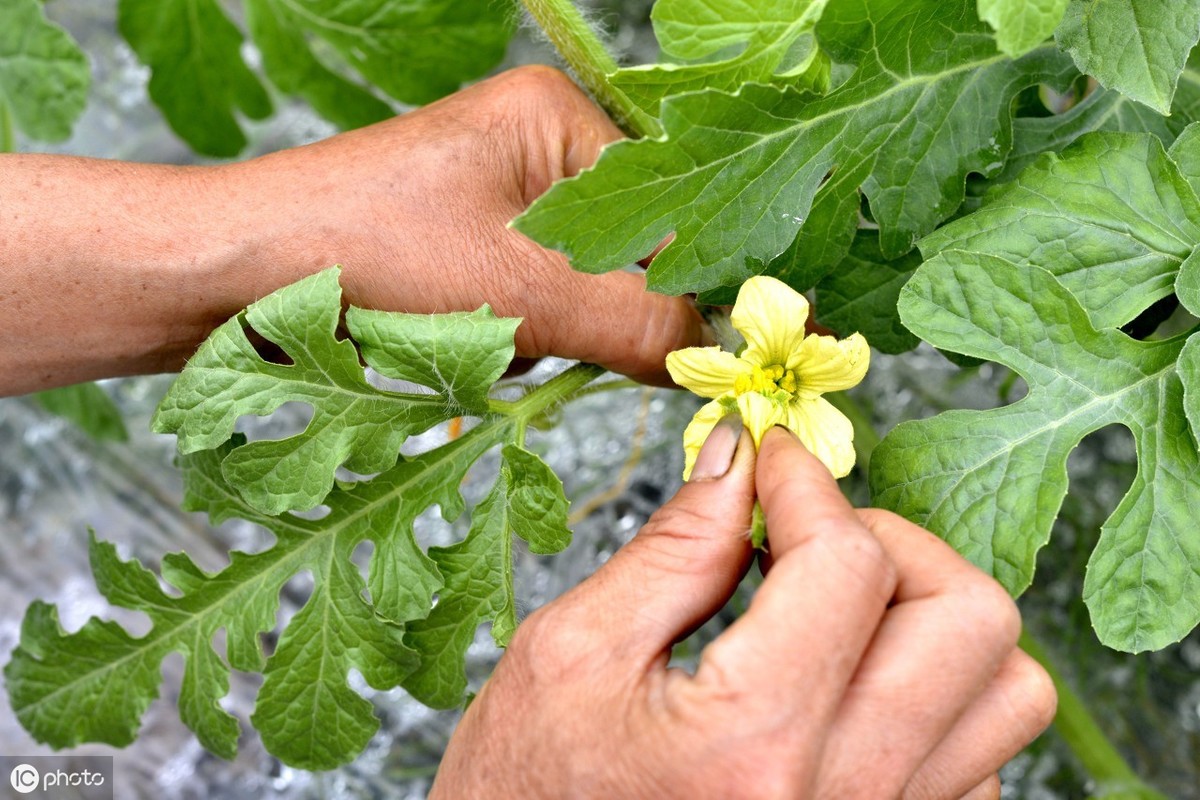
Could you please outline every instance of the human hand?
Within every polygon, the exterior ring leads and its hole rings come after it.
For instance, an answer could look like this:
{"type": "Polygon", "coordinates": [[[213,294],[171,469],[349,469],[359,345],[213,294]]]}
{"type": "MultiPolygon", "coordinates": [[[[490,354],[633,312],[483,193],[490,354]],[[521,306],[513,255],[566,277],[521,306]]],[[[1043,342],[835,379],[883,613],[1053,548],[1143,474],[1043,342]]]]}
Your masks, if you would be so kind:
{"type": "Polygon", "coordinates": [[[275,214],[274,261],[309,271],[337,262],[344,266],[343,280],[350,302],[367,307],[423,313],[473,309],[488,302],[499,315],[525,317],[515,339],[519,358],[552,355],[592,362],[643,380],[670,385],[663,365],[666,352],[700,342],[702,321],[688,300],[646,292],[643,276],[622,272],[591,276],[572,270],[563,254],[546,250],[506,226],[556,180],[591,165],[604,145],[622,133],[563,73],[544,67],[526,67],[506,72],[426,107],[382,123],[245,163],[232,178],[235,185],[254,186],[271,205],[259,219],[275,214]]]}
{"type": "Polygon", "coordinates": [[[0,202],[9,214],[0,259],[9,267],[0,305],[0,397],[98,378],[179,369],[213,329],[251,303],[277,289],[340,262],[348,301],[367,308],[425,313],[472,309],[489,302],[498,315],[525,318],[515,337],[518,357],[553,355],[593,362],[644,381],[667,385],[666,352],[702,343],[702,321],[688,300],[645,292],[644,277],[629,272],[589,275],[574,271],[561,254],[546,250],[506,226],[555,180],[592,164],[602,146],[621,134],[568,78],[547,67],[528,67],[509,71],[414,112],[375,125],[241,163],[187,168],[29,154],[0,156],[0,202]],[[4,189],[36,185],[37,193],[4,189]]]}
{"type": "Polygon", "coordinates": [[[710,435],[690,481],[595,575],[523,622],[495,673],[467,711],[445,754],[431,797],[802,798],[944,800],[999,798],[996,770],[1050,724],[1055,706],[1054,686],[1038,665],[1015,646],[1021,623],[1016,607],[1001,587],[928,532],[886,511],[852,509],[827,471],[788,433],[776,428],[765,436],[757,462],[747,436],[722,423],[710,435]],[[771,557],[765,579],[746,614],[705,649],[695,675],[667,667],[671,646],[721,609],[744,574],[752,554],[746,539],[756,488],[767,519],[771,557]]]}

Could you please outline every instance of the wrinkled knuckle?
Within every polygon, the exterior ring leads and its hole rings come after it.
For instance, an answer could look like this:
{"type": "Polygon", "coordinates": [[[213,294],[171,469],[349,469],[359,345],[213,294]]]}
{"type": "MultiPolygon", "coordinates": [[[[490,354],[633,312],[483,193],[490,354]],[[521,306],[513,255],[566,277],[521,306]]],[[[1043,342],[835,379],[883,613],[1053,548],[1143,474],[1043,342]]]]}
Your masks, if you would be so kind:
{"type": "Polygon", "coordinates": [[[641,314],[635,325],[625,327],[629,334],[629,351],[641,361],[659,366],[669,352],[694,344],[689,338],[692,327],[688,309],[682,299],[645,293],[642,297],[640,305],[641,314]]]}
{"type": "Polygon", "coordinates": [[[878,592],[887,600],[891,599],[897,584],[898,576],[895,564],[880,541],[862,529],[835,522],[820,533],[819,541],[840,565],[857,578],[866,589],[878,592]]]}
{"type": "Polygon", "coordinates": [[[714,522],[703,511],[686,504],[675,501],[662,506],[655,511],[642,528],[642,534],[647,537],[692,539],[697,537],[714,522]]]}

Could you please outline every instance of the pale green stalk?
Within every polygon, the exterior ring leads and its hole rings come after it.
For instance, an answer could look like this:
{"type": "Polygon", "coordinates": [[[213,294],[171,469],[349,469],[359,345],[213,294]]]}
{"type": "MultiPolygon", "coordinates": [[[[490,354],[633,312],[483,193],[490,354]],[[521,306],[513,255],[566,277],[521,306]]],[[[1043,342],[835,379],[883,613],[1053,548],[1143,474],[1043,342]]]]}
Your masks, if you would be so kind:
{"type": "Polygon", "coordinates": [[[1027,632],[1022,632],[1019,643],[1020,647],[1043,667],[1050,676],[1058,693],[1058,706],[1053,726],[1097,785],[1091,796],[1092,800],[1169,800],[1166,796],[1147,786],[1120,754],[1086,706],[1085,702],[1070,686],[1049,657],[1043,646],[1027,632]]]}
{"type": "Polygon", "coordinates": [[[521,0],[522,4],[534,19],[581,82],[599,104],[627,134],[636,138],[657,136],[660,130],[657,121],[634,103],[608,80],[608,76],[617,71],[618,64],[575,5],[569,0],[521,0]]]}

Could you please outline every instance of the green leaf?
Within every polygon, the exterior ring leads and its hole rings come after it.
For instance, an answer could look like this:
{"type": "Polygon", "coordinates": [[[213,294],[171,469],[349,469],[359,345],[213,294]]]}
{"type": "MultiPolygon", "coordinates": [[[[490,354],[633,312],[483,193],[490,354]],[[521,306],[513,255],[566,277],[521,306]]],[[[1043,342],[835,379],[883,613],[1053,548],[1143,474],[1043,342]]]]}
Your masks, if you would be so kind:
{"type": "Polygon", "coordinates": [[[482,453],[511,434],[510,423],[502,420],[479,426],[456,441],[398,465],[370,482],[335,490],[328,499],[329,515],[319,520],[263,515],[247,504],[223,476],[220,464],[230,447],[182,457],[188,510],[207,512],[214,524],[236,517],[258,524],[275,534],[276,545],[258,554],[232,553],[230,566],[215,574],[204,573],[183,553],[163,559],[162,577],[183,594],[177,597],[162,591],[154,575],[135,562],[120,562],[112,545],[92,540],[93,571],[101,591],[112,604],[145,612],[154,626],[143,638],[130,637],[116,624],[93,620],[77,633],[65,635],[57,626],[52,609],[38,604],[29,610],[21,642],[5,672],[14,712],[35,738],[60,748],[94,740],[122,746],[134,739],[142,713],[157,694],[160,660],[171,651],[183,652],[188,666],[180,705],[182,717],[209,750],[230,758],[236,749],[237,724],[216,705],[228,690],[228,668],[210,646],[217,629],[226,629],[229,667],[263,673],[265,678],[252,720],[269,751],[289,764],[308,769],[328,769],[356,757],[378,726],[369,703],[349,689],[346,673],[354,667],[375,689],[392,689],[415,664],[415,654],[402,643],[403,621],[425,617],[442,582],[436,566],[419,550],[412,535],[412,520],[433,503],[451,520],[464,507],[457,488],[468,468],[482,453]],[[284,630],[275,653],[265,660],[258,636],[275,629],[279,592],[285,582],[304,571],[313,577],[312,595],[284,630]],[[370,603],[365,597],[366,584],[349,558],[358,544],[369,539],[377,544],[371,567],[370,603]]]}
{"type": "Polygon", "coordinates": [[[319,504],[332,487],[336,470],[342,466],[361,474],[379,473],[392,465],[405,438],[446,419],[486,411],[486,393],[513,355],[512,337],[519,320],[497,319],[485,308],[471,314],[415,315],[353,311],[346,317],[352,333],[362,344],[366,362],[385,376],[428,384],[433,393],[382,391],[368,383],[353,342],[335,337],[342,310],[337,268],[331,268],[269,295],[217,329],[197,352],[159,406],[152,423],[155,431],[177,433],[181,454],[215,447],[231,435],[238,417],[248,414],[267,415],[289,400],[312,406],[313,418],[303,433],[277,440],[253,442],[231,452],[222,465],[223,472],[251,506],[267,514],[310,509],[319,504]],[[292,363],[282,364],[265,361],[255,350],[243,328],[243,321],[281,348],[292,363]]]}
{"type": "Polygon", "coordinates": [[[1050,37],[1062,19],[1069,0],[976,0],[980,18],[988,23],[996,32],[996,44],[1001,51],[1013,57],[1019,57],[1050,37]]]}
{"type": "Polygon", "coordinates": [[[1200,197],[1200,124],[1192,124],[1182,131],[1172,144],[1168,152],[1170,158],[1178,168],[1180,173],[1196,193],[1200,197]]]}
{"type": "Polygon", "coordinates": [[[339,124],[383,111],[355,86],[345,100],[358,106],[347,120],[348,111],[337,108],[339,88],[354,87],[321,65],[315,53],[330,49],[374,86],[405,103],[424,104],[458,89],[463,82],[482,76],[502,59],[511,33],[511,12],[505,4],[488,0],[418,0],[400,3],[390,0],[245,0],[255,42],[262,48],[268,75],[285,91],[300,93],[312,102],[322,114],[339,124]]]}
{"type": "Polygon", "coordinates": [[[1179,266],[1200,239],[1200,200],[1154,136],[1095,132],[1079,139],[1060,155],[1045,153],[1015,181],[993,190],[980,210],[947,225],[920,242],[926,256],[945,250],[958,249],[997,255],[1017,263],[1030,263],[1052,271],[1076,297],[1097,327],[1118,327],[1173,291],[1179,266]]]}
{"type": "Polygon", "coordinates": [[[287,9],[295,7],[284,0],[251,0],[245,4],[246,21],[249,33],[262,54],[264,70],[272,82],[281,92],[300,96],[325,118],[344,129],[361,127],[390,117],[394,113],[391,107],[364,87],[352,82],[322,62],[306,38],[302,20],[287,9]]]}
{"type": "Polygon", "coordinates": [[[823,92],[829,89],[830,67],[828,59],[816,46],[812,31],[828,0],[741,0],[731,3],[713,3],[702,0],[658,0],[650,15],[662,51],[687,62],[710,58],[729,48],[740,48],[738,54],[694,64],[660,64],[621,69],[611,77],[612,82],[648,113],[658,115],[660,102],[667,96],[703,89],[737,90],[744,83],[759,82],[823,92]]]}
{"type": "Polygon", "coordinates": [[[881,250],[888,259],[901,255],[960,205],[967,172],[998,172],[1010,145],[1010,100],[1021,88],[1037,82],[1060,81],[1071,70],[1051,45],[1042,46],[1016,62],[995,53],[994,41],[967,0],[949,3],[932,0],[850,0],[828,6],[816,30],[820,44],[836,61],[860,63],[853,77],[827,97],[751,84],[732,95],[711,90],[672,97],[661,105],[665,138],[616,143],[605,149],[594,168],[553,186],[513,226],[545,245],[565,251],[576,268],[597,273],[620,268],[652,251],[670,232],[676,235],[649,266],[649,286],[661,292],[678,293],[735,285],[756,272],[781,273],[767,266],[801,234],[813,257],[832,268],[848,250],[857,223],[860,185],[880,226],[881,250]]]}
{"type": "Polygon", "coordinates": [[[1172,0],[1071,0],[1055,36],[1059,46],[1070,53],[1081,71],[1093,76],[1104,86],[1118,91],[1164,114],[1169,113],[1178,80],[1190,53],[1200,37],[1200,3],[1172,0]]]}
{"type": "Polygon", "coordinates": [[[474,511],[470,530],[465,540],[447,547],[430,548],[430,555],[445,578],[445,590],[428,618],[410,623],[405,642],[421,655],[420,663],[403,684],[416,699],[434,708],[452,708],[464,702],[467,683],[463,662],[479,625],[492,620],[492,635],[497,644],[505,647],[516,627],[511,550],[513,532],[528,542],[534,553],[551,554],[562,551],[571,541],[567,524],[567,503],[560,481],[542,460],[513,443],[504,446],[500,476],[491,492],[474,511]]]}
{"type": "Polygon", "coordinates": [[[840,265],[816,286],[815,309],[819,321],[843,336],[856,332],[862,333],[873,348],[885,353],[902,353],[914,348],[920,341],[901,324],[897,311],[897,301],[902,287],[921,263],[921,256],[915,251],[890,261],[884,258],[880,250],[877,231],[861,230],[853,243],[849,253],[840,265]]]}
{"type": "Polygon", "coordinates": [[[170,127],[198,153],[215,156],[234,156],[248,143],[236,117],[239,112],[252,119],[263,119],[272,112],[271,102],[261,83],[241,57],[242,35],[214,0],[118,0],[118,28],[138,56],[152,70],[148,89],[152,100],[161,109],[170,127]]]}
{"type": "Polygon", "coordinates": [[[488,390],[503,373],[515,355],[514,336],[521,320],[517,318],[496,318],[487,305],[474,312],[457,312],[432,315],[408,315],[351,308],[347,313],[347,324],[366,361],[382,374],[434,388],[452,405],[478,415],[488,410],[488,390]]]}
{"type": "Polygon", "coordinates": [[[70,421],[96,441],[128,441],[128,433],[119,409],[105,391],[95,383],[84,383],[38,392],[34,396],[37,402],[48,411],[70,421]]]}
{"type": "MultiPolygon", "coordinates": [[[[0,0],[0,128],[7,128],[10,116],[18,129],[31,138],[46,141],[59,141],[68,137],[75,122],[86,106],[91,75],[87,58],[67,32],[45,18],[42,4],[36,0],[0,0]]],[[[0,144],[4,144],[4,131],[0,129],[0,144]]]]}
{"type": "Polygon", "coordinates": [[[1016,595],[1031,583],[1036,553],[1047,541],[1067,488],[1066,458],[1083,436],[1110,424],[1124,424],[1135,438],[1139,468],[1133,485],[1104,526],[1089,564],[1083,592],[1100,640],[1111,647],[1132,652],[1160,648],[1185,636],[1200,620],[1200,575],[1192,567],[1200,558],[1200,538],[1193,498],[1200,496],[1200,460],[1184,414],[1182,385],[1175,365],[1184,339],[1139,342],[1114,329],[1098,330],[1074,294],[1043,269],[977,253],[947,250],[925,263],[901,292],[900,313],[905,325],[933,346],[1000,363],[1022,375],[1030,393],[1016,404],[991,411],[952,411],[927,420],[902,423],[877,446],[870,465],[873,500],[936,532],[1016,595]]]}
{"type": "Polygon", "coordinates": [[[1049,151],[1060,152],[1082,135],[1094,131],[1143,132],[1152,133],[1166,145],[1170,144],[1189,121],[1200,115],[1200,93],[1189,88],[1177,93],[1173,116],[1165,117],[1115,91],[1099,88],[1062,114],[1043,117],[1023,117],[1015,119],[1013,125],[1013,148],[1003,170],[995,178],[995,183],[1006,183],[1014,179],[1043,153],[1049,151]]]}
{"type": "Polygon", "coordinates": [[[491,618],[495,639],[506,642],[515,627],[510,535],[522,536],[536,553],[558,552],[570,542],[562,484],[539,458],[517,446],[529,424],[604,372],[598,367],[577,364],[513,401],[488,405],[486,387],[509,363],[517,320],[496,320],[487,309],[435,317],[350,310],[347,322],[369,364],[397,379],[435,383],[446,393],[403,395],[378,391],[366,384],[354,342],[334,338],[342,306],[336,267],[279,290],[215,333],[169,393],[161,413],[189,444],[179,461],[185,482],[184,510],[206,512],[213,525],[238,518],[270,531],[275,543],[258,553],[231,552],[227,568],[207,574],[182,552],[163,557],[160,578],[136,561],[121,561],[113,545],[91,539],[91,561],[98,589],[112,605],[146,614],[150,632],[135,638],[116,623],[92,619],[74,634],[62,631],[52,605],[31,605],[5,676],[12,709],[33,738],[59,748],[93,740],[123,746],[134,740],[146,709],[157,695],[163,657],[178,651],[185,661],[179,714],[208,750],[228,758],[236,754],[239,724],[221,708],[231,669],[263,674],[252,721],[268,751],[293,767],[316,770],[345,764],[361,752],[379,726],[370,703],[347,683],[353,669],[375,690],[393,690],[414,670],[413,691],[428,701],[451,706],[462,698],[465,650],[479,623],[491,618]],[[316,518],[276,513],[257,473],[243,486],[243,455],[259,445],[276,447],[256,460],[287,497],[313,482],[294,455],[301,451],[324,487],[330,451],[349,443],[346,464],[361,464],[360,454],[373,451],[398,430],[413,430],[409,406],[431,403],[442,409],[427,425],[457,410],[460,401],[483,416],[465,435],[415,456],[397,456],[395,441],[378,453],[390,462],[377,476],[324,488],[325,514],[316,518]],[[433,505],[451,522],[465,510],[459,488],[476,461],[498,445],[503,459],[494,499],[477,508],[471,535],[462,544],[425,553],[414,538],[413,521],[433,505]],[[240,413],[269,413],[282,399],[309,398],[322,425],[283,442],[247,444],[239,433],[220,443],[240,413]],[[298,576],[308,576],[312,588],[302,607],[281,631],[273,654],[264,652],[262,635],[275,631],[281,589],[298,576]],[[238,320],[243,318],[282,348],[290,364],[267,363],[254,352],[238,320]],[[373,544],[366,580],[352,557],[364,541],[373,544]],[[223,653],[212,647],[218,631],[226,633],[223,653]]]}
{"type": "Polygon", "coordinates": [[[515,533],[528,543],[533,553],[546,555],[558,553],[569,545],[571,536],[568,526],[568,505],[561,481],[542,459],[514,444],[509,444],[503,450],[503,470],[507,476],[509,511],[515,533]]]}

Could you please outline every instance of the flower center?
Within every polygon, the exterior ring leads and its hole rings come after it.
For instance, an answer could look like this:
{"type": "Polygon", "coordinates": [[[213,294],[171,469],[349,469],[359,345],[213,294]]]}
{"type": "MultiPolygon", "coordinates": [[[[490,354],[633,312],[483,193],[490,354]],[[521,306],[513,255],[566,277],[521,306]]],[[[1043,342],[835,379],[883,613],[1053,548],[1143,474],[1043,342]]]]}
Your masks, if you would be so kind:
{"type": "Polygon", "coordinates": [[[797,386],[796,376],[792,370],[788,370],[782,365],[777,364],[765,367],[754,366],[752,374],[739,376],[736,380],[734,388],[737,396],[751,391],[759,393],[769,398],[782,399],[790,398],[796,392],[797,386]],[[787,397],[779,398],[781,392],[787,397]]]}

